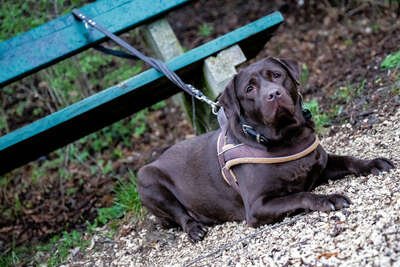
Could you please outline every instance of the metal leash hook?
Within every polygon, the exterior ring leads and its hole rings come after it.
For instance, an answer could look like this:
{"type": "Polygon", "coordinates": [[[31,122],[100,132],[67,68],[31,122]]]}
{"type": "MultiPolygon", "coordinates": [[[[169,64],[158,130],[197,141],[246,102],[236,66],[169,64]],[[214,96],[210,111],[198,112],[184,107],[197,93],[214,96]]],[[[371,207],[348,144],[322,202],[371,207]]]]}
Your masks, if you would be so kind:
{"type": "Polygon", "coordinates": [[[218,102],[215,102],[210,99],[199,90],[194,87],[194,86],[190,84],[186,84],[189,89],[193,92],[195,97],[199,100],[203,102],[204,102],[210,106],[211,106],[212,113],[215,115],[218,115],[218,110],[220,106],[218,102]]]}
{"type": "Polygon", "coordinates": [[[185,83],[182,80],[175,72],[169,69],[167,65],[163,62],[159,60],[145,55],[130,45],[122,39],[111,32],[83,14],[83,13],[76,9],[72,9],[72,14],[76,18],[83,22],[88,32],[90,32],[93,28],[99,31],[129,52],[128,56],[129,55],[133,55],[133,56],[142,60],[155,69],[166,76],[170,81],[187,93],[210,106],[214,115],[217,115],[219,106],[218,102],[213,101],[203,94],[200,90],[196,89],[193,85],[185,83]],[[92,28],[88,27],[91,26],[92,28]]]}

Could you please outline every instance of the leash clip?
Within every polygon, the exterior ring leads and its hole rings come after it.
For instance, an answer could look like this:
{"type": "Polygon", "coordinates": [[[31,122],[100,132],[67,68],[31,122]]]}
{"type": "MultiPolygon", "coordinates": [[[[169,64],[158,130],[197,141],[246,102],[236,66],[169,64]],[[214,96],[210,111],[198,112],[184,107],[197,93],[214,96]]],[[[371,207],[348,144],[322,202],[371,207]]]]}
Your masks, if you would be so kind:
{"type": "Polygon", "coordinates": [[[204,102],[210,106],[213,114],[216,115],[218,115],[218,108],[220,107],[218,102],[215,102],[210,99],[199,90],[194,87],[194,86],[190,84],[186,84],[186,85],[190,90],[193,94],[195,98],[203,102],[204,102]]]}
{"type": "Polygon", "coordinates": [[[244,123],[242,123],[242,131],[247,135],[251,137],[257,141],[257,143],[261,144],[265,146],[266,146],[269,144],[269,140],[263,135],[258,132],[251,126],[244,123]]]}

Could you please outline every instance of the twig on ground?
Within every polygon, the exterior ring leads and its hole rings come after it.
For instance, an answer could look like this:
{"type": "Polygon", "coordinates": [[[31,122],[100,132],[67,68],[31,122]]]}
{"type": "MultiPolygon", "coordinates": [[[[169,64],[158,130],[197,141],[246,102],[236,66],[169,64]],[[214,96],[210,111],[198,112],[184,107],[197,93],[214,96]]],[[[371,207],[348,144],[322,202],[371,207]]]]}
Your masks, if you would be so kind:
{"type": "Polygon", "coordinates": [[[346,16],[349,17],[353,16],[355,14],[364,10],[369,7],[369,4],[368,3],[364,3],[355,8],[350,10],[347,13],[346,11],[346,16]]]}

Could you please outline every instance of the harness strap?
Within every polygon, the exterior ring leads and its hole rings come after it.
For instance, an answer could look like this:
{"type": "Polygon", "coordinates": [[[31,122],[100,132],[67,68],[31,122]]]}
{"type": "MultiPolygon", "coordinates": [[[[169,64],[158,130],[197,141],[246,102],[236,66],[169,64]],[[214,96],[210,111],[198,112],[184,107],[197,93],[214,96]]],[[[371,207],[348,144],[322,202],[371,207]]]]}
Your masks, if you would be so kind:
{"type": "Polygon", "coordinates": [[[274,164],[287,162],[296,160],[306,156],[315,150],[318,146],[320,142],[319,141],[318,137],[316,135],[315,141],[308,147],[302,151],[292,155],[280,157],[243,157],[230,160],[225,163],[225,168],[229,169],[236,165],[242,164],[246,164],[250,163],[255,164],[274,164]]]}
{"type": "Polygon", "coordinates": [[[237,178],[231,167],[233,167],[242,164],[275,164],[288,162],[296,160],[306,156],[316,150],[320,143],[319,139],[316,135],[313,143],[305,149],[292,155],[280,157],[269,157],[266,151],[261,149],[255,148],[242,143],[236,145],[227,143],[227,125],[221,126],[221,132],[218,137],[217,146],[217,153],[222,175],[225,181],[237,191],[239,192],[239,188],[237,178]]]}
{"type": "MultiPolygon", "coordinates": [[[[236,176],[235,175],[231,169],[227,169],[225,165],[226,164],[225,157],[224,153],[229,150],[234,148],[238,146],[239,145],[234,145],[232,146],[226,145],[226,133],[227,129],[226,127],[222,127],[220,135],[218,136],[217,147],[217,154],[222,176],[228,185],[232,186],[235,190],[239,192],[239,188],[236,176]]],[[[241,145],[243,144],[238,144],[241,145]]]]}

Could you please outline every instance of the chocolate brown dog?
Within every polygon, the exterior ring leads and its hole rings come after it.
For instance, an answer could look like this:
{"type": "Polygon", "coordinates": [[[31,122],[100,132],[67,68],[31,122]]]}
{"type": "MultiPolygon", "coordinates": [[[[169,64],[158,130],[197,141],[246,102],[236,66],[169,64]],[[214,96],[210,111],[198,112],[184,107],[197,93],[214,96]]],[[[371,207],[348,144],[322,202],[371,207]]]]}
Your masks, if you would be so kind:
{"type": "MultiPolygon", "coordinates": [[[[143,205],[151,212],[158,217],[163,225],[168,227],[179,226],[187,233],[192,241],[202,240],[206,233],[204,226],[229,221],[239,221],[246,220],[247,224],[254,227],[275,222],[283,217],[300,210],[327,211],[340,209],[349,205],[350,201],[341,194],[324,195],[308,192],[329,179],[339,179],[349,174],[360,175],[390,170],[395,167],[390,160],[383,158],[368,160],[357,159],[352,157],[327,154],[320,145],[300,158],[281,163],[267,164],[248,163],[236,165],[231,169],[237,181],[233,182],[222,175],[217,150],[217,143],[221,130],[217,130],[177,144],[169,148],[155,161],[141,168],[138,175],[138,188],[143,205]]],[[[267,58],[251,65],[242,70],[234,77],[221,96],[219,101],[226,115],[221,115],[222,127],[226,129],[226,136],[222,137],[234,146],[240,143],[263,152],[271,158],[296,155],[317,141],[312,120],[304,114],[298,89],[299,69],[295,61],[272,58],[267,58]]]]}

